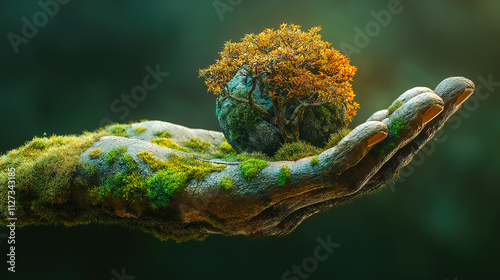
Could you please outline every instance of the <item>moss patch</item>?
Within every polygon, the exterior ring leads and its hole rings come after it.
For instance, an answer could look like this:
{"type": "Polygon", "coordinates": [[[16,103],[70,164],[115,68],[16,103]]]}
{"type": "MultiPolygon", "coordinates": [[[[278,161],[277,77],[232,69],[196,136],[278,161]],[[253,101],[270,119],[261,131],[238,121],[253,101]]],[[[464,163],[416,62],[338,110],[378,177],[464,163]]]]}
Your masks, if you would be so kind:
{"type": "Polygon", "coordinates": [[[395,101],[390,107],[388,107],[387,111],[388,109],[388,115],[391,115],[393,112],[404,104],[402,101],[398,100],[399,101],[395,101]]]}
{"type": "Polygon", "coordinates": [[[225,158],[235,157],[237,153],[230,144],[226,141],[225,141],[221,143],[221,144],[218,148],[217,152],[215,153],[213,157],[222,159],[225,158]]]}
{"type": "MultiPolygon", "coordinates": [[[[16,225],[21,226],[31,224],[46,224],[61,223],[69,225],[73,224],[77,221],[84,223],[85,219],[79,216],[74,209],[79,207],[72,200],[76,194],[83,190],[75,187],[76,181],[75,175],[79,168],[84,168],[79,159],[80,154],[89,148],[103,134],[99,133],[86,133],[81,136],[55,136],[43,138],[36,137],[19,148],[8,152],[0,157],[0,186],[7,186],[8,176],[8,169],[15,168],[16,180],[15,194],[16,198],[16,217],[23,217],[17,221],[16,225]]],[[[8,213],[8,187],[1,187],[0,192],[0,220],[5,221],[8,213]]],[[[92,173],[96,171],[88,170],[92,173]]]]}
{"type": "Polygon", "coordinates": [[[184,142],[183,145],[184,146],[190,149],[191,151],[200,153],[204,153],[208,151],[209,151],[211,144],[208,142],[198,138],[190,138],[189,140],[184,142]]]}
{"type": "Polygon", "coordinates": [[[242,176],[248,180],[249,180],[253,178],[258,175],[259,172],[268,165],[268,162],[264,160],[250,158],[244,161],[240,164],[240,169],[242,176]]]}
{"type": "Polygon", "coordinates": [[[94,149],[93,149],[88,152],[89,157],[93,159],[97,159],[97,158],[101,157],[104,152],[102,149],[98,148],[94,149]]]}
{"type": "Polygon", "coordinates": [[[162,131],[158,131],[154,133],[154,137],[155,136],[159,138],[171,138],[173,135],[169,131],[165,130],[160,130],[162,131]]]}
{"type": "Polygon", "coordinates": [[[331,134],[329,139],[325,146],[325,149],[328,149],[333,147],[337,145],[345,136],[351,132],[351,129],[344,128],[336,133],[331,134]]]}
{"type": "Polygon", "coordinates": [[[136,169],[138,167],[137,163],[134,159],[132,155],[128,154],[124,154],[123,157],[123,161],[125,164],[128,171],[132,171],[136,169]]]}
{"type": "Polygon", "coordinates": [[[144,133],[147,129],[143,127],[139,126],[137,126],[133,128],[134,133],[138,135],[144,133]]]}
{"type": "Polygon", "coordinates": [[[316,156],[313,156],[311,159],[310,163],[313,167],[314,166],[318,165],[319,162],[316,156]]]}
{"type": "Polygon", "coordinates": [[[380,156],[381,156],[385,153],[387,149],[395,147],[397,139],[399,139],[399,134],[401,130],[407,128],[407,124],[403,121],[397,118],[396,117],[388,128],[388,136],[383,140],[380,143],[376,144],[373,148],[376,153],[380,156]]]}
{"type": "MultiPolygon", "coordinates": [[[[254,129],[258,123],[264,119],[263,115],[259,113],[246,104],[241,103],[237,103],[229,107],[225,110],[229,110],[226,115],[228,125],[231,129],[230,130],[230,139],[235,143],[240,143],[245,142],[248,136],[248,132],[254,129]]],[[[245,150],[243,146],[241,150],[245,150]]]]}
{"type": "Polygon", "coordinates": [[[302,158],[317,155],[323,151],[321,149],[303,141],[295,141],[297,142],[287,143],[283,144],[273,157],[273,160],[278,161],[295,161],[302,158]]]}
{"type": "Polygon", "coordinates": [[[231,190],[233,187],[233,183],[230,176],[228,175],[224,176],[226,177],[221,178],[219,182],[218,181],[218,185],[222,187],[226,190],[231,190]]]}
{"type": "Polygon", "coordinates": [[[187,156],[172,155],[166,160],[162,160],[155,158],[150,152],[141,152],[137,155],[141,159],[157,173],[147,181],[147,197],[151,199],[153,209],[167,206],[171,198],[186,185],[188,180],[194,178],[200,180],[202,179],[210,173],[216,171],[221,171],[227,166],[223,165],[215,165],[187,156]]]}
{"type": "Polygon", "coordinates": [[[173,141],[173,140],[162,137],[160,137],[152,140],[151,141],[152,143],[168,148],[173,149],[184,152],[188,152],[190,150],[186,148],[179,145],[173,141]]]}
{"type": "Polygon", "coordinates": [[[125,137],[129,137],[129,135],[127,131],[127,129],[131,128],[131,125],[129,124],[114,124],[105,128],[105,133],[106,131],[109,135],[116,136],[125,137]]]}
{"type": "Polygon", "coordinates": [[[126,153],[127,149],[126,147],[120,146],[122,147],[117,147],[112,149],[108,151],[105,157],[105,160],[108,165],[110,165],[116,162],[120,155],[121,156],[126,153]]]}
{"type": "Polygon", "coordinates": [[[280,170],[280,173],[278,177],[278,181],[280,186],[285,185],[290,178],[291,178],[291,174],[289,169],[287,166],[283,165],[280,170]]]}

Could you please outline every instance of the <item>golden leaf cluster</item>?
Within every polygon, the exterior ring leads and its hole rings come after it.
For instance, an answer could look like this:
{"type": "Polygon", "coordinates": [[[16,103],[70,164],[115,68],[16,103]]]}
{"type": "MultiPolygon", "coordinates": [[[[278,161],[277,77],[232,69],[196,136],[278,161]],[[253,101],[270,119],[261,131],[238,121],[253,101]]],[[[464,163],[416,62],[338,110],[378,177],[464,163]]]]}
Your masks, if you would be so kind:
{"type": "Polygon", "coordinates": [[[207,68],[199,71],[200,76],[205,77],[205,82],[209,90],[219,97],[224,97],[231,94],[227,85],[237,73],[252,78],[258,78],[265,86],[265,93],[274,99],[279,98],[287,102],[297,101],[301,103],[305,102],[309,104],[332,101],[332,103],[343,102],[347,104],[350,118],[356,114],[356,109],[360,107],[353,99],[355,95],[353,92],[351,82],[356,70],[355,66],[350,65],[348,58],[332,47],[328,42],[321,40],[320,27],[313,27],[307,32],[302,31],[299,25],[289,24],[282,24],[279,29],[266,29],[258,34],[248,34],[238,43],[229,41],[225,43],[219,59],[207,68]]]}

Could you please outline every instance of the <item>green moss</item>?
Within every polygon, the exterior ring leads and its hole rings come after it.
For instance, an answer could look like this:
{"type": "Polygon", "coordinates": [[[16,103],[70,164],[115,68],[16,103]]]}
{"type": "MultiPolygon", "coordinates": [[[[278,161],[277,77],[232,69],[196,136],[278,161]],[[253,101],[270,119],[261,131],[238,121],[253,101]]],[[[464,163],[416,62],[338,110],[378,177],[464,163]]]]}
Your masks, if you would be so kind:
{"type": "Polygon", "coordinates": [[[160,130],[162,131],[158,131],[154,133],[154,137],[155,136],[159,138],[171,138],[173,136],[169,131],[165,130],[160,130]]]}
{"type": "Polygon", "coordinates": [[[233,187],[233,183],[230,176],[228,175],[224,177],[219,180],[218,185],[222,187],[226,190],[231,190],[233,187]]]}
{"type": "Polygon", "coordinates": [[[318,165],[319,162],[316,156],[313,156],[311,159],[310,163],[313,167],[314,166],[318,165]]]}
{"type": "Polygon", "coordinates": [[[388,129],[388,136],[383,140],[379,143],[374,146],[373,149],[380,156],[381,156],[385,153],[387,149],[391,148],[395,148],[397,139],[399,139],[399,135],[400,131],[406,128],[407,128],[407,124],[403,121],[398,118],[395,118],[389,126],[388,129]]]}
{"type": "Polygon", "coordinates": [[[126,166],[128,171],[132,171],[136,169],[137,167],[137,163],[134,159],[132,155],[128,154],[124,154],[123,156],[123,160],[126,166]]]}
{"type": "Polygon", "coordinates": [[[162,137],[159,137],[150,141],[153,143],[167,148],[173,149],[184,152],[188,152],[190,150],[186,148],[179,145],[173,141],[173,140],[162,137]]]}
{"type": "Polygon", "coordinates": [[[226,161],[233,161],[237,162],[237,161],[241,162],[252,158],[256,159],[260,159],[268,161],[270,161],[270,158],[266,155],[261,152],[255,152],[249,153],[245,152],[241,153],[238,154],[232,147],[229,143],[225,142],[223,142],[219,147],[217,152],[215,152],[212,156],[212,158],[225,160],[226,161]]]}
{"type": "Polygon", "coordinates": [[[248,95],[249,89],[241,89],[239,90],[235,90],[237,91],[233,92],[233,96],[240,98],[244,98],[247,99],[248,97],[248,95]]]}
{"type": "Polygon", "coordinates": [[[310,108],[313,109],[313,114],[314,112],[315,117],[321,120],[328,120],[331,116],[332,114],[330,110],[325,106],[320,106],[322,107],[314,108],[310,108]]]}
{"type": "Polygon", "coordinates": [[[102,186],[91,189],[88,195],[94,203],[92,204],[105,203],[111,201],[115,201],[115,203],[123,205],[129,204],[135,206],[134,208],[139,209],[144,207],[148,203],[147,196],[147,178],[144,176],[139,176],[135,173],[129,173],[128,171],[114,174],[107,183],[102,186]]]}
{"type": "Polygon", "coordinates": [[[221,171],[226,166],[214,165],[198,160],[192,157],[172,155],[166,160],[162,160],[155,158],[150,152],[139,152],[138,157],[151,167],[155,173],[149,177],[138,175],[133,171],[137,168],[137,163],[130,154],[123,154],[123,161],[127,167],[125,171],[117,173],[110,177],[106,183],[102,186],[93,188],[89,193],[89,197],[96,202],[133,207],[138,211],[149,207],[156,209],[167,206],[176,193],[184,187],[191,178],[202,179],[211,172],[216,171],[221,171]]]}
{"type": "Polygon", "coordinates": [[[134,133],[137,135],[144,133],[147,129],[143,127],[139,126],[137,126],[133,128],[134,133]]]}
{"type": "Polygon", "coordinates": [[[104,152],[102,149],[98,148],[90,150],[89,150],[88,154],[90,158],[95,159],[99,158],[104,152]]]}
{"type": "Polygon", "coordinates": [[[175,194],[178,191],[183,188],[186,184],[189,177],[187,173],[182,172],[178,172],[175,170],[166,169],[164,170],[160,170],[153,176],[148,180],[147,185],[147,197],[152,200],[151,205],[153,209],[167,206],[169,204],[170,200],[175,194]]]}
{"type": "Polygon", "coordinates": [[[108,151],[105,157],[105,160],[108,165],[115,163],[118,158],[126,153],[127,149],[127,147],[121,146],[122,147],[117,147],[112,149],[108,151]]]}
{"type": "Polygon", "coordinates": [[[231,127],[230,132],[230,139],[237,143],[244,142],[248,136],[248,132],[254,129],[258,123],[262,121],[264,117],[259,113],[246,104],[240,103],[236,103],[233,107],[226,109],[229,110],[226,115],[228,126],[231,127]]]}
{"type": "Polygon", "coordinates": [[[156,172],[147,182],[147,197],[152,200],[151,205],[154,209],[167,206],[171,198],[186,185],[188,180],[194,178],[200,180],[212,172],[222,170],[227,166],[223,165],[216,165],[193,158],[195,157],[187,156],[172,155],[166,160],[162,160],[155,158],[150,152],[140,152],[138,155],[152,170],[156,172]]]}
{"type": "Polygon", "coordinates": [[[273,157],[273,160],[278,161],[295,161],[302,158],[317,155],[323,151],[319,148],[314,146],[304,141],[297,141],[290,143],[284,143],[276,153],[273,157]]]}
{"type": "Polygon", "coordinates": [[[237,153],[230,144],[226,141],[222,143],[221,144],[218,149],[221,154],[226,155],[232,155],[237,153]]]}
{"type": "Polygon", "coordinates": [[[250,159],[257,159],[266,161],[270,161],[271,160],[268,156],[261,152],[255,152],[249,153],[246,152],[235,155],[235,159],[236,161],[240,161],[241,162],[250,159]]]}
{"type": "MultiPolygon", "coordinates": [[[[5,187],[0,188],[0,220],[5,221],[8,213],[8,178],[11,168],[15,168],[16,186],[16,216],[21,218],[16,222],[16,226],[20,226],[32,224],[50,224],[57,223],[70,224],[76,221],[83,221],[82,217],[78,216],[73,208],[78,208],[72,199],[83,190],[74,186],[79,182],[75,176],[77,170],[86,168],[81,164],[79,156],[93,144],[103,134],[97,133],[86,133],[80,136],[55,136],[40,138],[36,137],[17,149],[8,152],[0,157],[0,185],[5,187]],[[66,211],[57,211],[58,207],[63,207],[67,207],[66,211]]],[[[92,173],[92,170],[87,170],[92,173]]]]}
{"type": "Polygon", "coordinates": [[[105,132],[106,132],[110,135],[116,136],[127,137],[129,136],[127,130],[127,129],[131,127],[131,125],[129,124],[114,124],[105,128],[105,132]]]}
{"type": "Polygon", "coordinates": [[[393,112],[404,104],[402,101],[398,100],[396,101],[389,107],[388,107],[387,111],[388,109],[388,115],[391,115],[393,112]]]}
{"type": "Polygon", "coordinates": [[[291,178],[291,174],[289,169],[287,166],[283,165],[280,170],[280,173],[278,177],[278,181],[280,186],[285,185],[287,181],[291,178]]]}
{"type": "Polygon", "coordinates": [[[256,159],[251,159],[253,158],[242,161],[240,165],[240,169],[242,176],[248,180],[249,180],[253,178],[258,175],[259,172],[268,165],[268,162],[264,160],[256,159]]]}
{"type": "Polygon", "coordinates": [[[94,164],[90,163],[84,165],[84,168],[89,176],[92,177],[96,174],[97,168],[94,164]]]}
{"type": "Polygon", "coordinates": [[[198,138],[194,138],[194,137],[183,143],[183,146],[189,148],[190,150],[194,152],[203,153],[207,152],[210,148],[211,144],[208,142],[198,138]]]}
{"type": "Polygon", "coordinates": [[[328,149],[333,147],[337,145],[345,136],[351,132],[351,129],[345,128],[343,129],[342,129],[336,133],[331,134],[329,139],[325,146],[325,149],[328,149]]]}
{"type": "Polygon", "coordinates": [[[213,158],[219,159],[223,159],[228,160],[232,158],[234,159],[237,153],[228,142],[224,141],[225,142],[222,142],[217,151],[213,154],[213,158]]]}

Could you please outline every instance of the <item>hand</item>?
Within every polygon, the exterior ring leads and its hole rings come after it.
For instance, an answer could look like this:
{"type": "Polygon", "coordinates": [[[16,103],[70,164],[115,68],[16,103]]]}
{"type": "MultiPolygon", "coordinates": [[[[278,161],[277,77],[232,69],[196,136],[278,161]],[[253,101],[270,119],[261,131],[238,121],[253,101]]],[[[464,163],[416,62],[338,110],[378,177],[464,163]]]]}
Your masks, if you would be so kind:
{"type": "MultiPolygon", "coordinates": [[[[107,204],[84,205],[89,201],[80,197],[82,186],[64,203],[80,207],[64,208],[52,203],[45,206],[54,208],[51,213],[59,211],[71,211],[71,215],[63,213],[51,217],[61,217],[62,222],[73,224],[93,222],[125,225],[153,233],[161,239],[173,238],[180,240],[203,237],[212,234],[262,236],[287,234],[297,227],[305,218],[345,201],[380,188],[392,180],[400,169],[410,162],[415,155],[474,91],[474,84],[469,80],[461,77],[447,78],[439,84],[434,91],[428,88],[414,88],[405,92],[392,104],[401,105],[390,114],[387,110],[378,111],[370,117],[368,121],[356,127],[334,147],[325,151],[314,158],[310,157],[294,161],[269,162],[253,179],[247,179],[242,175],[240,163],[235,162],[229,163],[205,160],[207,164],[223,170],[210,173],[201,179],[189,179],[186,185],[171,198],[167,206],[137,211],[133,204],[113,200],[107,204]],[[280,184],[279,177],[285,165],[290,175],[280,184]],[[229,179],[232,183],[232,188],[227,190],[219,183],[229,179]]],[[[102,158],[90,157],[88,153],[99,148],[106,153],[117,147],[126,146],[127,152],[138,162],[135,173],[152,176],[153,170],[136,155],[142,151],[150,152],[155,158],[165,159],[175,154],[183,156],[185,153],[159,146],[143,140],[151,140],[159,131],[168,130],[172,135],[170,139],[179,144],[193,137],[208,141],[212,147],[218,147],[224,140],[222,133],[198,129],[191,129],[164,122],[153,121],[132,125],[131,132],[138,126],[146,128],[145,132],[134,134],[129,137],[103,136],[80,156],[80,162],[100,166],[95,174],[103,182],[121,172],[126,167],[122,164],[105,165],[102,158]]],[[[89,178],[78,168],[74,178],[89,178]]],[[[51,223],[60,222],[50,218],[51,223]]],[[[92,184],[86,183],[87,188],[92,184]]]]}

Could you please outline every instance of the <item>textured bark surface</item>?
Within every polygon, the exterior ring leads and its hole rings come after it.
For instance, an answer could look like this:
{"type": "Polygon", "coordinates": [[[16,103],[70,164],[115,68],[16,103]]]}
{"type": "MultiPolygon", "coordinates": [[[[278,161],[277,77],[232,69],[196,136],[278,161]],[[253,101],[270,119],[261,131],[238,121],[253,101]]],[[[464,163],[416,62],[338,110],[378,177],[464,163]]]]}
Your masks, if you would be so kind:
{"type": "MultiPolygon", "coordinates": [[[[100,205],[80,211],[92,222],[125,225],[153,233],[161,239],[171,238],[180,239],[201,238],[210,234],[261,236],[287,234],[299,225],[306,218],[318,212],[323,211],[337,204],[375,190],[390,182],[401,168],[408,164],[415,155],[459,108],[461,103],[474,91],[474,83],[459,76],[442,81],[434,91],[427,88],[414,88],[404,93],[396,100],[405,103],[389,115],[386,110],[377,112],[366,122],[353,129],[339,144],[317,156],[317,164],[312,164],[311,157],[293,161],[271,162],[253,178],[249,180],[243,176],[238,162],[224,163],[225,167],[221,172],[212,172],[202,179],[190,179],[185,187],[174,196],[166,207],[136,212],[100,205]],[[278,179],[284,166],[288,167],[291,177],[281,186],[278,179]],[[230,178],[234,185],[228,191],[219,185],[222,178],[230,178]]],[[[105,152],[120,146],[127,147],[127,152],[135,158],[140,173],[149,176],[155,172],[136,155],[142,151],[150,152],[157,159],[167,159],[174,154],[184,155],[185,153],[159,146],[149,142],[159,132],[166,130],[172,133],[172,140],[178,144],[194,137],[211,143],[209,148],[215,151],[224,140],[223,133],[199,129],[191,129],[165,122],[152,121],[132,125],[131,132],[137,125],[146,128],[145,132],[137,135],[131,134],[130,138],[111,136],[102,137],[80,156],[80,162],[97,166],[97,177],[103,182],[124,169],[121,165],[105,165],[102,158],[93,158],[88,153],[98,148],[105,152]]],[[[211,160],[212,165],[222,165],[216,160],[211,160]]],[[[84,178],[85,174],[74,174],[84,178]]]]}

